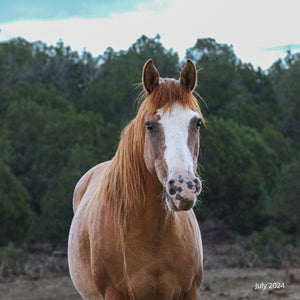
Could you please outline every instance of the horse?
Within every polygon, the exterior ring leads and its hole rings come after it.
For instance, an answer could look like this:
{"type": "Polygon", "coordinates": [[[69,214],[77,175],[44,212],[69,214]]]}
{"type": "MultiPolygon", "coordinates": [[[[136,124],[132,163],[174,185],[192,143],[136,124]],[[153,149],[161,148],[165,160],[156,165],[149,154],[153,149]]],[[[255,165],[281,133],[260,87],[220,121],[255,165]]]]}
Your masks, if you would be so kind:
{"type": "Polygon", "coordinates": [[[124,129],[115,155],[112,160],[101,163],[92,168],[80,179],[75,188],[73,198],[74,215],[70,229],[68,244],[68,261],[71,278],[75,287],[83,299],[96,300],[169,300],[181,299],[192,300],[199,299],[199,292],[203,271],[203,255],[201,233],[193,209],[203,186],[197,174],[197,160],[199,152],[199,127],[204,120],[194,90],[197,79],[196,67],[192,61],[188,60],[182,69],[178,80],[167,78],[161,78],[151,59],[144,64],[142,76],[144,95],[136,116],[124,129]]]}

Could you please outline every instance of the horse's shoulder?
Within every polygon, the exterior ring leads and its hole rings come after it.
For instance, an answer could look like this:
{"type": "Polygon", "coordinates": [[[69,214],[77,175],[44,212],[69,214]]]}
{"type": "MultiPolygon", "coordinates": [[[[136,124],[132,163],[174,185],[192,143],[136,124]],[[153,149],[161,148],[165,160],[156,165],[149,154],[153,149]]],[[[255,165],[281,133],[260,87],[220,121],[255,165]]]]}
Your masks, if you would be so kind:
{"type": "Polygon", "coordinates": [[[86,172],[80,179],[76,185],[73,196],[73,207],[74,213],[75,213],[79,205],[81,200],[86,192],[91,183],[95,180],[101,180],[105,171],[107,168],[111,163],[111,161],[106,161],[104,162],[99,164],[95,166],[86,172]]]}

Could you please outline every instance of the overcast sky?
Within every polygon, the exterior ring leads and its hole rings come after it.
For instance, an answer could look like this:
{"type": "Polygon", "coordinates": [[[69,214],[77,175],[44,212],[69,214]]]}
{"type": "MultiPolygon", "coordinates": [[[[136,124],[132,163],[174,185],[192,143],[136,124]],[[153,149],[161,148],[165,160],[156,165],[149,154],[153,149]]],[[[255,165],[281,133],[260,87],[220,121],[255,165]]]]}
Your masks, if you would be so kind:
{"type": "Polygon", "coordinates": [[[0,41],[6,41],[12,38],[21,36],[29,41],[41,40],[49,44],[56,44],[59,39],[81,53],[84,48],[95,56],[103,53],[107,47],[111,47],[115,50],[126,49],[144,34],[151,38],[160,33],[162,43],[167,49],[172,48],[177,51],[180,57],[184,58],[186,49],[193,46],[198,38],[213,37],[220,43],[233,44],[236,55],[245,62],[251,62],[255,67],[259,66],[266,70],[278,57],[284,57],[288,49],[294,53],[300,51],[300,0],[294,0],[139,0],[87,0],[83,1],[65,0],[1,0],[0,9],[0,41]]]}

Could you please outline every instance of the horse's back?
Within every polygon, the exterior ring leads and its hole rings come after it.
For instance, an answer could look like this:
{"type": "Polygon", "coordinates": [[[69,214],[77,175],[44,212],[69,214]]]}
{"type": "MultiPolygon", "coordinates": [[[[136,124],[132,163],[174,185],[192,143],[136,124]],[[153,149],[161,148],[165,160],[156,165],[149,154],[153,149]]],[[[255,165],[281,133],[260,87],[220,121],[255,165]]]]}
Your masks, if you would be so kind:
{"type": "Polygon", "coordinates": [[[74,190],[73,199],[73,209],[74,213],[75,213],[81,201],[81,200],[87,192],[88,190],[98,188],[105,172],[111,163],[111,161],[106,161],[104,162],[99,164],[95,166],[85,173],[78,182],[74,190]],[[96,185],[94,184],[92,183],[96,183],[96,185]]]}

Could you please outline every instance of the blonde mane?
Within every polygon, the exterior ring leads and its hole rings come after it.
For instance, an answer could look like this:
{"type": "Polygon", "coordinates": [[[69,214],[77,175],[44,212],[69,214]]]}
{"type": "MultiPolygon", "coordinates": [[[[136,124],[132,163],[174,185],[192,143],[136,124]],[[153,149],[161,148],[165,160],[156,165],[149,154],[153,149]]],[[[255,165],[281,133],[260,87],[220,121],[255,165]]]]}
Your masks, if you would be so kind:
{"type": "Polygon", "coordinates": [[[174,103],[178,102],[185,107],[188,107],[197,112],[201,115],[201,111],[197,100],[193,93],[182,86],[178,80],[172,79],[160,79],[160,83],[153,91],[150,95],[144,92],[144,100],[140,105],[137,115],[123,130],[118,148],[102,184],[101,192],[101,196],[111,209],[112,214],[116,214],[121,226],[125,224],[123,222],[127,214],[137,207],[143,205],[147,191],[148,183],[152,176],[147,169],[144,160],[145,126],[145,115],[154,115],[156,111],[161,108],[165,111],[170,110],[174,103]]]}

